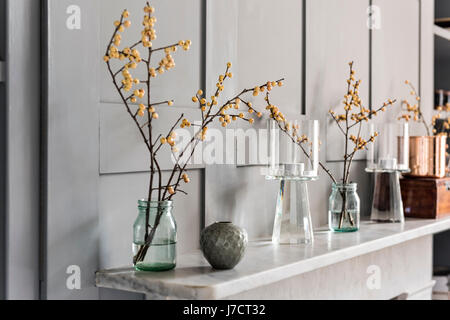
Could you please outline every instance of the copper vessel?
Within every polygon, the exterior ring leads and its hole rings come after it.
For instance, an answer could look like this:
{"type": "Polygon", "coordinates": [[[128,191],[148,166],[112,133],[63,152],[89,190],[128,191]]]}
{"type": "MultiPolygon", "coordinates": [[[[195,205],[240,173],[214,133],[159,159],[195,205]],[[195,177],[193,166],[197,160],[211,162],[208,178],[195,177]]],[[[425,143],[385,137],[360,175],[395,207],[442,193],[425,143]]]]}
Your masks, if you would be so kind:
{"type": "Polygon", "coordinates": [[[447,137],[443,135],[437,136],[411,136],[410,138],[409,163],[411,172],[404,175],[416,177],[442,178],[446,176],[446,151],[447,137]]]}

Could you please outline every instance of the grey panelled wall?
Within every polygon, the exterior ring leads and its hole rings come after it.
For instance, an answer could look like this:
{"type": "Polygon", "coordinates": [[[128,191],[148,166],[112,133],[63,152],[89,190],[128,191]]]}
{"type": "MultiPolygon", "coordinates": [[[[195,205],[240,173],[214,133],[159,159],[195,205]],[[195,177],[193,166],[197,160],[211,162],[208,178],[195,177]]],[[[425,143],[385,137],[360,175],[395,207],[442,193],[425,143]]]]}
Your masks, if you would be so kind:
{"type": "Polygon", "coordinates": [[[33,0],[7,0],[6,5],[6,22],[7,26],[6,47],[6,72],[5,76],[6,92],[6,120],[7,140],[6,153],[7,165],[6,188],[6,298],[11,299],[35,299],[39,297],[39,190],[40,100],[40,2],[33,0]]]}
{"type": "MultiPolygon", "coordinates": [[[[382,10],[382,29],[371,32],[367,27],[369,0],[321,0],[257,1],[155,0],[158,38],[155,45],[191,38],[194,43],[190,52],[179,50],[175,55],[176,69],[156,79],[155,90],[158,99],[176,98],[176,106],[160,112],[168,122],[161,122],[161,128],[166,127],[182,110],[191,120],[198,116],[189,98],[200,88],[211,94],[218,74],[222,72],[227,61],[233,62],[234,81],[225,88],[224,96],[258,82],[286,77],[286,86],[274,93],[274,100],[286,113],[301,116],[303,109],[308,117],[321,120],[322,158],[338,174],[342,168],[334,127],[329,124],[325,111],[337,105],[345,91],[345,80],[348,75],[347,62],[354,59],[359,76],[363,81],[361,92],[367,105],[389,95],[401,94],[402,79],[406,77],[424,84],[432,80],[424,68],[433,56],[419,50],[433,35],[421,34],[417,17],[429,9],[430,1],[409,0],[389,1],[373,0],[382,10]],[[405,14],[409,19],[402,24],[396,22],[405,14]],[[403,59],[408,51],[416,52],[403,59]]],[[[112,24],[124,7],[124,0],[46,0],[48,29],[47,58],[46,154],[44,242],[45,262],[43,268],[44,298],[109,298],[126,296],[110,290],[97,290],[93,285],[94,270],[130,264],[131,257],[132,223],[136,215],[136,201],[144,195],[148,174],[146,156],[138,136],[124,113],[106,73],[101,57],[112,30],[112,24]],[[68,290],[66,286],[66,268],[71,265],[81,266],[82,290],[68,290]],[[81,8],[81,30],[66,29],[67,7],[75,4],[81,8]]],[[[252,238],[271,236],[277,184],[266,182],[260,172],[261,167],[247,161],[243,165],[195,166],[190,171],[192,183],[188,187],[189,197],[181,196],[175,202],[175,214],[179,227],[179,252],[185,252],[197,248],[201,227],[216,220],[232,220],[247,228],[252,238]]],[[[327,176],[323,175],[319,181],[311,184],[310,195],[314,226],[324,226],[327,221],[327,202],[330,186],[327,176]]],[[[353,177],[359,184],[359,191],[365,215],[370,211],[371,179],[364,171],[365,161],[354,162],[353,177]]],[[[133,18],[142,16],[143,0],[127,0],[126,5],[133,18]]],[[[427,97],[432,96],[432,86],[423,84],[421,94],[427,97]]],[[[133,26],[124,39],[138,30],[139,21],[133,20],[133,26]]],[[[433,21],[422,18],[422,31],[433,21]]],[[[255,127],[265,127],[264,121],[256,121],[255,127]]],[[[165,168],[171,167],[167,154],[165,168]]]]}

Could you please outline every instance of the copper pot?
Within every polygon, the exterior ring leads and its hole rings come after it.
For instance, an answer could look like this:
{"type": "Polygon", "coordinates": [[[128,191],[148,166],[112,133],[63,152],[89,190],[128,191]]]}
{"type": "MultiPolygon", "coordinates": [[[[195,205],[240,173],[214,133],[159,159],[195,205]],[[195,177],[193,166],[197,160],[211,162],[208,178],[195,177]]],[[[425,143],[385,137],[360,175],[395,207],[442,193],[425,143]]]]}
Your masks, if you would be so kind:
{"type": "Polygon", "coordinates": [[[411,172],[405,175],[417,177],[441,178],[446,176],[446,147],[447,137],[442,135],[439,136],[414,136],[410,137],[409,163],[411,172]]]}

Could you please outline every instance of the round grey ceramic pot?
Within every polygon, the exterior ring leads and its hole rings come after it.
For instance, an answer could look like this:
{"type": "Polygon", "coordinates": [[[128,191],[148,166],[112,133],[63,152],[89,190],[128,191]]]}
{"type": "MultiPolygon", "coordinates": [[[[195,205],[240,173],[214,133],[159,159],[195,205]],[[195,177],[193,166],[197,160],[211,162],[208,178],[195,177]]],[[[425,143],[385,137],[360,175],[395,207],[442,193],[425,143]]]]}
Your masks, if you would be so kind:
{"type": "Polygon", "coordinates": [[[230,222],[217,222],[212,225],[204,229],[201,234],[200,244],[204,256],[214,269],[232,269],[239,263],[244,255],[248,240],[247,232],[243,229],[234,225],[230,222]]]}

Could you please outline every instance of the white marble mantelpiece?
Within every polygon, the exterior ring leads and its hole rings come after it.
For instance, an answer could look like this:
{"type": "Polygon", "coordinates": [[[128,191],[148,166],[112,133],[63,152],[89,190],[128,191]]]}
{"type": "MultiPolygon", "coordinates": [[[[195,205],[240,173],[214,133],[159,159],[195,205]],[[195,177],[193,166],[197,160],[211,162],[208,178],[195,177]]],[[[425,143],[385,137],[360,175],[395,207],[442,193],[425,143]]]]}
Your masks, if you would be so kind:
{"type": "Polygon", "coordinates": [[[368,222],[362,223],[360,232],[339,234],[326,231],[315,232],[315,239],[313,245],[283,245],[277,246],[268,241],[256,241],[250,243],[243,261],[233,270],[221,271],[213,270],[208,264],[199,251],[179,256],[176,269],[168,272],[157,273],[145,272],[136,272],[131,267],[126,268],[98,271],[96,275],[96,285],[100,287],[143,293],[153,297],[188,299],[221,299],[247,292],[262,287],[266,287],[300,275],[378,251],[403,244],[421,238],[450,229],[450,218],[438,220],[418,220],[407,219],[404,225],[398,224],[380,224],[368,222]]]}

